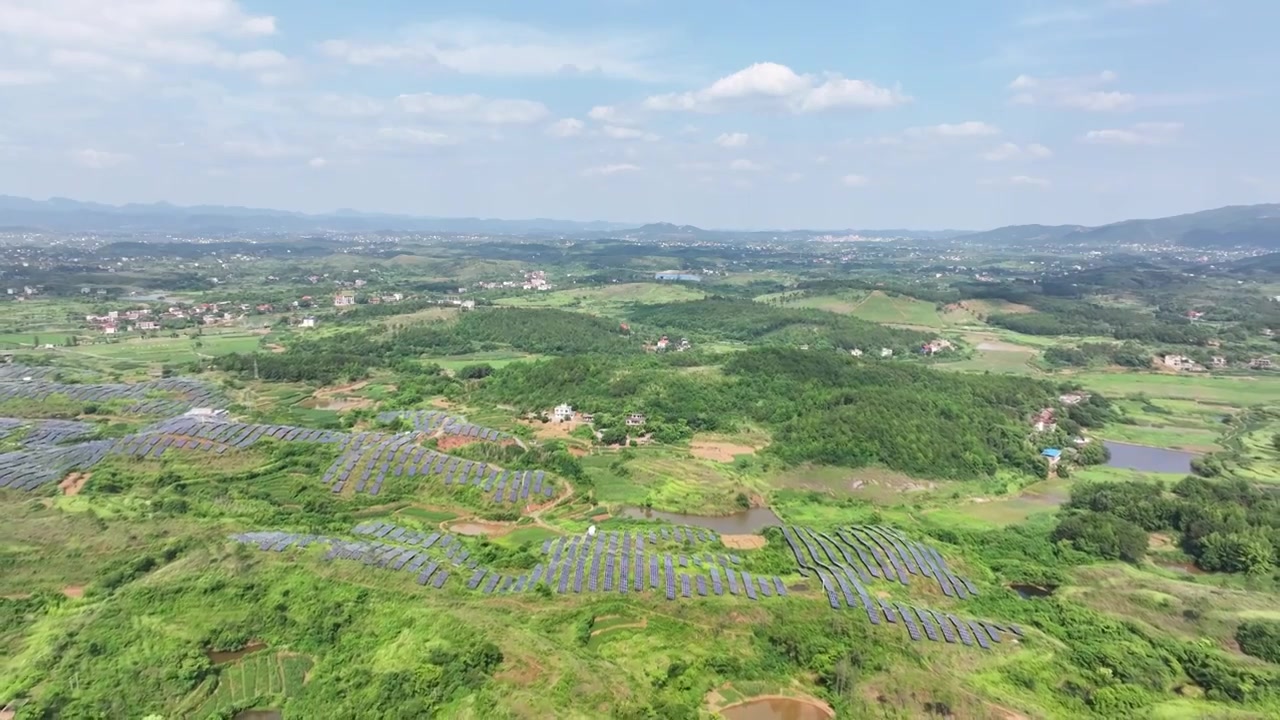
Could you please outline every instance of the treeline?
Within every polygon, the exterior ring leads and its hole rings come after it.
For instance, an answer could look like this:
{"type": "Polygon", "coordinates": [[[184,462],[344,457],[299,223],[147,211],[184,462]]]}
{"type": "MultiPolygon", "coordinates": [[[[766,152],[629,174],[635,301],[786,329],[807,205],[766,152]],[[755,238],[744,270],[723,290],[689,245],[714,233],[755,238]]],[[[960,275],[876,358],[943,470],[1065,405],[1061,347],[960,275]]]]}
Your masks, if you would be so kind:
{"type": "Polygon", "coordinates": [[[364,377],[370,369],[402,367],[406,372],[412,371],[411,363],[425,356],[453,356],[509,348],[530,353],[554,355],[579,355],[595,353],[614,355],[638,354],[642,352],[640,344],[622,334],[615,322],[582,314],[550,309],[487,308],[461,314],[456,322],[425,322],[387,329],[372,329],[301,339],[283,353],[232,354],[218,357],[211,361],[214,368],[246,377],[255,376],[270,381],[330,383],[340,380],[364,377]]]}
{"type": "Polygon", "coordinates": [[[749,341],[794,345],[805,344],[818,349],[862,349],[866,351],[883,347],[903,353],[912,350],[933,338],[925,333],[893,328],[821,310],[777,307],[747,300],[716,297],[689,302],[636,306],[629,315],[633,321],[651,326],[672,335],[685,335],[701,341],[715,340],[749,341]]]}
{"type": "Polygon", "coordinates": [[[1204,571],[1264,574],[1272,571],[1280,559],[1280,499],[1241,479],[1215,481],[1189,475],[1174,485],[1170,494],[1156,482],[1081,483],[1074,486],[1054,537],[1098,557],[1136,562],[1147,553],[1147,532],[1177,532],[1181,549],[1204,571]]]}
{"type": "Polygon", "coordinates": [[[1191,323],[1185,315],[1168,312],[1147,314],[1124,308],[1105,306],[1089,302],[1040,297],[1029,303],[1039,312],[1026,314],[997,314],[986,318],[989,323],[1021,333],[1035,335],[1061,335],[1108,336],[1120,340],[1187,345],[1199,345],[1216,336],[1216,328],[1191,323]]]}
{"type": "Polygon", "coordinates": [[[1066,345],[1057,345],[1046,349],[1042,356],[1045,362],[1051,365],[1061,367],[1086,367],[1102,365],[1117,365],[1125,367],[1144,368],[1150,366],[1152,354],[1139,345],[1131,341],[1122,344],[1104,343],[1084,343],[1076,346],[1066,345]]]}

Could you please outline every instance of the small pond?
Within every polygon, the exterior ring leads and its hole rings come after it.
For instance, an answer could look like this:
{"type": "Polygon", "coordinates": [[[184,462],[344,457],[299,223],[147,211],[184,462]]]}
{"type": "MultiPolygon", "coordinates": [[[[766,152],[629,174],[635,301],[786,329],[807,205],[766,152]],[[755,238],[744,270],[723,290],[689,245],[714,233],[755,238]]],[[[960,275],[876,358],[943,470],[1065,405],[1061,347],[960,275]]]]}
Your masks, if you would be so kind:
{"type": "Polygon", "coordinates": [[[778,697],[768,697],[755,699],[723,709],[720,713],[728,720],[829,720],[832,716],[824,707],[804,700],[778,697]]]}
{"type": "Polygon", "coordinates": [[[1177,473],[1191,473],[1191,461],[1199,455],[1191,452],[1109,441],[1103,442],[1112,455],[1107,465],[1146,472],[1177,473]]]}
{"type": "Polygon", "coordinates": [[[206,652],[207,657],[215,665],[234,662],[249,654],[266,648],[267,646],[263,643],[254,641],[249,643],[241,649],[228,651],[220,651],[210,650],[206,652]]]}
{"type": "Polygon", "coordinates": [[[1028,584],[1011,584],[1009,587],[1017,593],[1021,598],[1026,599],[1045,597],[1053,595],[1057,587],[1049,586],[1043,586],[1028,584]]]}
{"type": "Polygon", "coordinates": [[[755,534],[767,527],[782,525],[782,520],[769,508],[753,508],[732,515],[722,516],[705,516],[674,513],[631,507],[626,507],[619,512],[619,516],[636,519],[664,520],[674,524],[705,528],[723,535],[755,534]]]}

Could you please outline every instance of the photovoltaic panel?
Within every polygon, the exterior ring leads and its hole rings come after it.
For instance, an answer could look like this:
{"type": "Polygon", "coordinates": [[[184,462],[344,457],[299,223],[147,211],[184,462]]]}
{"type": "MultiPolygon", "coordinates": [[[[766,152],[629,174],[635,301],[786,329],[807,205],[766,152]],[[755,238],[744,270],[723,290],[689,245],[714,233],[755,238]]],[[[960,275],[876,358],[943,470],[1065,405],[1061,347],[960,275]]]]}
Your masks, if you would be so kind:
{"type": "Polygon", "coordinates": [[[488,594],[492,593],[502,578],[499,574],[491,574],[483,589],[484,593],[488,594]]]}
{"type": "Polygon", "coordinates": [[[707,596],[707,588],[704,576],[699,575],[695,577],[695,582],[698,595],[703,597],[707,596]]]}
{"type": "Polygon", "coordinates": [[[939,641],[939,637],[938,632],[933,622],[932,616],[927,613],[923,610],[919,608],[914,608],[914,612],[918,617],[928,639],[935,642],[939,641]]]}
{"type": "Polygon", "coordinates": [[[431,582],[432,587],[439,589],[447,580],[449,576],[449,571],[442,570],[436,574],[431,582]]]}
{"type": "Polygon", "coordinates": [[[778,596],[786,596],[787,594],[786,588],[783,582],[780,577],[775,577],[774,580],[775,590],[778,596]]]}
{"type": "Polygon", "coordinates": [[[754,580],[749,574],[750,573],[742,572],[742,583],[746,596],[753,601],[757,599],[754,580]]]}
{"type": "Polygon", "coordinates": [[[773,594],[773,590],[771,582],[767,578],[761,577],[757,579],[761,595],[765,597],[771,597],[773,594]]]}

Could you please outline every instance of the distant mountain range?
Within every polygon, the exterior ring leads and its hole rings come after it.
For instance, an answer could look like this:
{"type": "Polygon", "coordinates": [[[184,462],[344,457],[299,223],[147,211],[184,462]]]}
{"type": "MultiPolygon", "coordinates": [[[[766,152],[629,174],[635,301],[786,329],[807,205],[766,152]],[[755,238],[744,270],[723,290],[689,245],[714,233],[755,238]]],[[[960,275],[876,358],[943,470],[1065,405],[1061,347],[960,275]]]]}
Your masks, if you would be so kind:
{"type": "Polygon", "coordinates": [[[1164,218],[1129,220],[1094,227],[1078,225],[1015,225],[979,232],[952,230],[867,229],[727,231],[664,223],[641,225],[599,221],[588,222],[548,219],[509,220],[478,218],[449,218],[370,213],[344,209],[323,215],[231,206],[178,206],[166,203],[110,205],[57,198],[42,201],[0,195],[0,230],[24,229],[69,232],[148,232],[220,235],[253,232],[377,232],[382,231],[490,235],[558,235],[592,237],[604,236],[652,241],[805,240],[829,235],[954,241],[991,245],[1034,245],[1060,243],[1104,246],[1140,243],[1172,245],[1206,249],[1241,246],[1280,250],[1280,204],[1233,206],[1164,218]]]}
{"type": "Polygon", "coordinates": [[[277,210],[229,206],[178,206],[167,203],[110,205],[57,198],[42,201],[0,195],[0,229],[26,229],[71,232],[170,232],[218,234],[245,232],[364,232],[395,231],[462,234],[546,234],[609,233],[636,225],[626,223],[569,221],[550,219],[511,220],[476,218],[445,218],[359,212],[348,209],[317,215],[277,210]]]}

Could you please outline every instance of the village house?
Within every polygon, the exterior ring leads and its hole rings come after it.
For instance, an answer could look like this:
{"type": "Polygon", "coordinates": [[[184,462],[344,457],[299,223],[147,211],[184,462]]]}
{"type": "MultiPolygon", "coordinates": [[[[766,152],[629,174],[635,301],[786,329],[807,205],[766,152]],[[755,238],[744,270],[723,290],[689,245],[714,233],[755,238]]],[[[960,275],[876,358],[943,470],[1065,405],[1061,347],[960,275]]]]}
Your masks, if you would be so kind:
{"type": "Polygon", "coordinates": [[[582,422],[590,424],[594,422],[594,415],[591,413],[587,413],[583,412],[585,413],[580,413],[579,417],[582,422]]]}
{"type": "Polygon", "coordinates": [[[1255,358],[1250,363],[1250,369],[1271,369],[1273,366],[1273,361],[1269,358],[1255,358]]]}
{"type": "Polygon", "coordinates": [[[1036,432],[1047,432],[1056,429],[1056,412],[1051,408],[1044,408],[1033,418],[1033,426],[1036,432]]]}
{"type": "Polygon", "coordinates": [[[1223,368],[1227,367],[1228,363],[1227,358],[1223,356],[1213,356],[1211,360],[1212,366],[1216,368],[1223,368]]]}
{"type": "Polygon", "coordinates": [[[466,300],[460,302],[460,307],[463,311],[467,311],[474,310],[476,306],[475,300],[466,300]]]}
{"type": "Polygon", "coordinates": [[[633,413],[627,416],[625,423],[627,427],[643,427],[646,423],[646,419],[643,414],[633,413]]]}
{"type": "Polygon", "coordinates": [[[109,324],[107,325],[103,325],[101,328],[102,333],[106,335],[113,335],[117,333],[117,326],[109,324]]]}
{"type": "Polygon", "coordinates": [[[893,356],[893,350],[889,348],[881,348],[880,353],[880,358],[888,358],[893,356]]]}
{"type": "Polygon", "coordinates": [[[299,324],[301,328],[312,328],[316,327],[317,322],[315,316],[309,316],[302,319],[299,324]]]}
{"type": "Polygon", "coordinates": [[[137,325],[138,330],[143,331],[155,331],[160,329],[160,325],[158,322],[150,320],[142,320],[137,325]]]}
{"type": "Polygon", "coordinates": [[[1198,320],[1203,317],[1205,313],[1201,311],[1189,310],[1186,315],[1189,320],[1194,321],[1198,320]]]}
{"type": "Polygon", "coordinates": [[[355,295],[354,291],[344,290],[335,294],[333,303],[335,307],[346,307],[355,305],[355,295]]]}
{"type": "Polygon", "coordinates": [[[1196,370],[1200,368],[1195,361],[1188,357],[1180,355],[1164,355],[1161,359],[1162,364],[1168,367],[1180,370],[1196,370]]]}
{"type": "Polygon", "coordinates": [[[564,422],[571,421],[574,416],[574,411],[571,405],[565,404],[560,404],[553,409],[553,419],[557,422],[564,422]]]}
{"type": "Polygon", "coordinates": [[[1042,451],[1042,457],[1046,458],[1050,467],[1055,467],[1061,459],[1061,450],[1056,448],[1047,448],[1042,451]]]}
{"type": "Polygon", "coordinates": [[[1065,405],[1076,405],[1090,398],[1090,395],[1086,393],[1077,393],[1064,394],[1059,396],[1059,401],[1065,405]]]}
{"type": "Polygon", "coordinates": [[[669,342],[668,337],[664,335],[659,339],[655,345],[655,350],[658,352],[663,352],[667,349],[669,342]]]}
{"type": "Polygon", "coordinates": [[[953,349],[953,345],[950,341],[943,339],[935,339],[921,346],[921,354],[933,355],[941,351],[953,349]]]}
{"type": "Polygon", "coordinates": [[[687,338],[681,338],[676,348],[677,352],[683,352],[691,349],[691,345],[687,338]]]}

